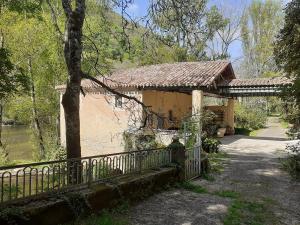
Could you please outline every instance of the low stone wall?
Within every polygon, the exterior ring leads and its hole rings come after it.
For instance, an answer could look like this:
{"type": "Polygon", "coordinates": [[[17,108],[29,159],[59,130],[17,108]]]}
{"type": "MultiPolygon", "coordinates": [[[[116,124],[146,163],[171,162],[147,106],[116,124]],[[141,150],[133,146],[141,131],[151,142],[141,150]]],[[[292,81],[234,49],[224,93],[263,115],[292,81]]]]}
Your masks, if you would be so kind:
{"type": "Polygon", "coordinates": [[[89,188],[78,191],[69,192],[64,194],[60,193],[48,194],[35,199],[21,201],[1,208],[0,211],[0,224],[3,225],[15,224],[22,225],[55,225],[69,222],[80,216],[84,216],[93,212],[99,212],[104,209],[107,209],[118,206],[123,201],[137,201],[162,189],[168,185],[179,181],[180,177],[180,171],[175,168],[162,168],[156,171],[150,171],[142,174],[138,174],[127,176],[123,176],[108,183],[102,184],[97,184],[93,185],[89,188]]]}

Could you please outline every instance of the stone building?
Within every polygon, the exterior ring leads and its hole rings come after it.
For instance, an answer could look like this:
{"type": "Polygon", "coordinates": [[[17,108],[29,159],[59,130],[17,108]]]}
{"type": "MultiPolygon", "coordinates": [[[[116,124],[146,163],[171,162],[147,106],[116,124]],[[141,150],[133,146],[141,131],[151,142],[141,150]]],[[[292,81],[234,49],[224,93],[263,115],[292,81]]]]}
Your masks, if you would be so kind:
{"type": "MultiPolygon", "coordinates": [[[[227,61],[209,61],[205,62],[186,62],[145,66],[137,68],[124,69],[113,72],[110,76],[98,78],[111,88],[129,96],[133,96],[155,113],[147,116],[147,127],[162,133],[174,134],[185,118],[198,113],[204,108],[211,110],[217,115],[216,123],[227,128],[227,134],[234,134],[234,101],[235,97],[259,94],[272,95],[278,93],[278,87],[283,83],[282,79],[260,79],[244,80],[236,79],[231,63],[227,61]]],[[[144,114],[141,105],[118,95],[114,95],[90,81],[84,79],[82,86],[86,96],[81,95],[80,108],[82,156],[112,153],[124,151],[124,131],[134,132],[142,126],[144,121],[144,114]]],[[[65,128],[63,107],[61,106],[60,114],[61,120],[61,137],[62,145],[65,145],[65,128]]],[[[63,94],[64,86],[56,88],[63,94]]]]}

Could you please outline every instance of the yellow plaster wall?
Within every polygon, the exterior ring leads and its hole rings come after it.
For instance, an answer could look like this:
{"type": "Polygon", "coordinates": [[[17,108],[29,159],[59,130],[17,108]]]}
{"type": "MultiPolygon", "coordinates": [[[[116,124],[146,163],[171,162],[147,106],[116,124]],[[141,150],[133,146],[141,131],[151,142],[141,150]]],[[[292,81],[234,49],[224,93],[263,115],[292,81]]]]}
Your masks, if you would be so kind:
{"type": "Polygon", "coordinates": [[[232,99],[228,99],[228,103],[227,106],[207,106],[204,108],[210,110],[214,112],[218,111],[222,111],[224,113],[223,122],[225,125],[230,127],[232,129],[226,132],[230,133],[228,134],[233,134],[234,132],[234,100],[232,99]]]}
{"type": "Polygon", "coordinates": [[[184,118],[186,116],[191,114],[192,108],[192,95],[182,93],[174,92],[152,91],[148,90],[150,91],[143,91],[143,101],[146,106],[151,106],[151,109],[155,112],[167,118],[168,118],[169,114],[169,110],[172,110],[173,116],[176,120],[180,120],[184,118]]]}

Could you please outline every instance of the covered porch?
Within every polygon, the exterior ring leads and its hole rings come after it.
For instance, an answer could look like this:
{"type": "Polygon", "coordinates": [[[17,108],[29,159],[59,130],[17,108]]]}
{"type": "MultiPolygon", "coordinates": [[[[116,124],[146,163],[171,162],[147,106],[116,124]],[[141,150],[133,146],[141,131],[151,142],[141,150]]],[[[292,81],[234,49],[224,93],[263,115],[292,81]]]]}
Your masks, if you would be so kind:
{"type": "Polygon", "coordinates": [[[148,117],[147,126],[153,129],[164,130],[179,130],[184,122],[192,116],[200,116],[205,110],[209,110],[215,114],[214,124],[219,128],[226,128],[226,135],[233,135],[235,126],[234,121],[234,108],[235,102],[238,97],[254,97],[279,96],[282,90],[282,88],[290,84],[289,79],[278,77],[276,78],[239,79],[225,80],[218,83],[214,88],[200,87],[172,87],[168,86],[162,87],[142,88],[142,97],[144,104],[150,108],[155,113],[148,117]]]}
{"type": "Polygon", "coordinates": [[[227,128],[227,134],[234,134],[234,99],[232,98],[209,93],[202,90],[176,91],[154,90],[143,90],[142,95],[143,103],[156,113],[148,116],[147,127],[152,129],[167,130],[179,130],[182,126],[183,123],[193,116],[201,116],[201,113],[205,110],[211,110],[215,115],[214,124],[221,127],[227,128]]]}

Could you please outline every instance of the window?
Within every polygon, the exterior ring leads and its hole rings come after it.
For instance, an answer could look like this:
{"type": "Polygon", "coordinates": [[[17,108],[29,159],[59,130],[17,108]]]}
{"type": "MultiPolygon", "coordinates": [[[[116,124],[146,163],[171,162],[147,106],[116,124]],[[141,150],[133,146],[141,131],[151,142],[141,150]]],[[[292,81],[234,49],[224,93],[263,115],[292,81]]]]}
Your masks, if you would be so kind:
{"type": "Polygon", "coordinates": [[[115,98],[115,107],[118,108],[122,108],[122,97],[116,95],[115,98]]]}

